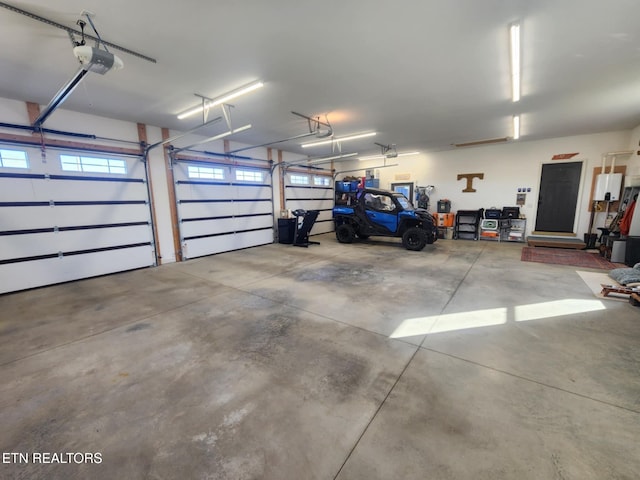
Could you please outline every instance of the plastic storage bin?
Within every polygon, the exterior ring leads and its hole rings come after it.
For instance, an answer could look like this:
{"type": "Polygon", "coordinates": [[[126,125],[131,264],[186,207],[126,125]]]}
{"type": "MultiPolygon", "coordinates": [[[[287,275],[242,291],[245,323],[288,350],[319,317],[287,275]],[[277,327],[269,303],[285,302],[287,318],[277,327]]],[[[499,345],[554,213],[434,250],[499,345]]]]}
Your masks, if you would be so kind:
{"type": "Polygon", "coordinates": [[[440,213],[449,213],[451,209],[451,204],[450,200],[444,199],[440,200],[438,200],[437,205],[437,212],[440,213]]]}

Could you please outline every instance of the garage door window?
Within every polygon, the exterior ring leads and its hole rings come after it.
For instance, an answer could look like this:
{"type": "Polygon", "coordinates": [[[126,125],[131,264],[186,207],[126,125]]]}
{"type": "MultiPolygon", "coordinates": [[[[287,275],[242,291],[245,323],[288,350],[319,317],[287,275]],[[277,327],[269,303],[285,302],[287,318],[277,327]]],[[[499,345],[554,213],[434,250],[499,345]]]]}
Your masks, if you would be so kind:
{"type": "Polygon", "coordinates": [[[17,150],[0,149],[0,167],[11,168],[29,168],[26,152],[17,150]]]}
{"type": "Polygon", "coordinates": [[[314,179],[314,185],[319,186],[329,186],[330,184],[330,179],[329,177],[325,177],[315,176],[314,179]]]}
{"type": "Polygon", "coordinates": [[[236,180],[240,181],[253,182],[259,182],[257,183],[263,182],[264,178],[264,173],[256,170],[236,170],[235,174],[236,176],[236,180]]]}
{"type": "Polygon", "coordinates": [[[71,171],[93,173],[104,173],[121,174],[123,175],[127,173],[127,166],[125,160],[108,158],[104,158],[64,155],[60,155],[62,169],[66,171],[71,171]]]}
{"type": "Polygon", "coordinates": [[[224,180],[225,176],[224,173],[224,169],[220,168],[188,165],[188,177],[193,178],[215,180],[224,180]]]}
{"type": "Polygon", "coordinates": [[[308,185],[309,183],[309,176],[307,175],[299,175],[294,174],[290,175],[290,180],[291,184],[300,185],[308,185]]]}

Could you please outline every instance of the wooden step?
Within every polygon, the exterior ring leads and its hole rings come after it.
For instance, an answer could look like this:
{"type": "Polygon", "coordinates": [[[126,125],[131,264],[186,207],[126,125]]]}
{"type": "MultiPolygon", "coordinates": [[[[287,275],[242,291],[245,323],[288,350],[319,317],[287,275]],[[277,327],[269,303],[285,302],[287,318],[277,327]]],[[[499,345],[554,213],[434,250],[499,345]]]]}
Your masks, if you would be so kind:
{"type": "Polygon", "coordinates": [[[527,238],[527,245],[534,247],[541,247],[556,248],[573,249],[582,250],[586,248],[586,243],[577,239],[571,239],[547,237],[531,237],[531,236],[527,238]]]}

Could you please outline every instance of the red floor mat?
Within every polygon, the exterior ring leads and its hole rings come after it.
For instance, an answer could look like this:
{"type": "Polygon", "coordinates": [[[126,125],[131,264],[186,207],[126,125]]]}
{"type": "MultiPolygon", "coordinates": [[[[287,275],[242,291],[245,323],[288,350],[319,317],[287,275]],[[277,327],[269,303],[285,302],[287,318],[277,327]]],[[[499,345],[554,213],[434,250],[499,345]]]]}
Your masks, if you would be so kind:
{"type": "Polygon", "coordinates": [[[584,268],[590,268],[608,270],[625,267],[626,265],[618,263],[613,263],[596,253],[571,249],[550,248],[540,247],[523,247],[521,257],[521,261],[574,266],[584,268]]]}

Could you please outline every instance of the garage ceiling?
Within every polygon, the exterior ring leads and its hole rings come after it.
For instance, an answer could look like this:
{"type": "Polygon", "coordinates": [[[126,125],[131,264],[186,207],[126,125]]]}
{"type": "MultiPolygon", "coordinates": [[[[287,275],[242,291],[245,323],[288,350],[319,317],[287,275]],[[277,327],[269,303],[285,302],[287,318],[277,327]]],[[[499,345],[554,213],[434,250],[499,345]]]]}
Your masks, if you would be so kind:
{"type": "MultiPolygon", "coordinates": [[[[640,1],[631,0],[400,0],[393,2],[326,0],[319,2],[296,0],[236,0],[161,2],[146,0],[56,0],[4,2],[75,29],[83,11],[90,11],[101,38],[157,59],[157,64],[112,49],[126,63],[122,71],[88,75],[63,106],[67,109],[184,131],[199,124],[201,116],[179,121],[175,115],[198,103],[197,93],[213,98],[255,80],[264,81],[264,88],[233,101],[232,118],[235,127],[251,122],[253,128],[230,138],[254,146],[307,132],[307,123],[290,112],[327,116],[336,136],[375,131],[377,136],[343,144],[341,150],[366,155],[380,152],[374,142],[397,145],[398,151],[439,151],[455,148],[452,144],[512,136],[512,115],[522,115],[521,140],[546,138],[634,128],[640,124],[640,1]],[[510,99],[508,26],[516,20],[522,25],[522,100],[514,104],[510,99]]],[[[45,105],[78,68],[67,32],[0,7],[0,96],[45,105]]],[[[309,154],[299,140],[276,144],[279,149],[309,154]]],[[[201,131],[212,135],[227,128],[221,123],[201,131]]],[[[332,145],[314,148],[313,155],[330,154],[332,145]]]]}

